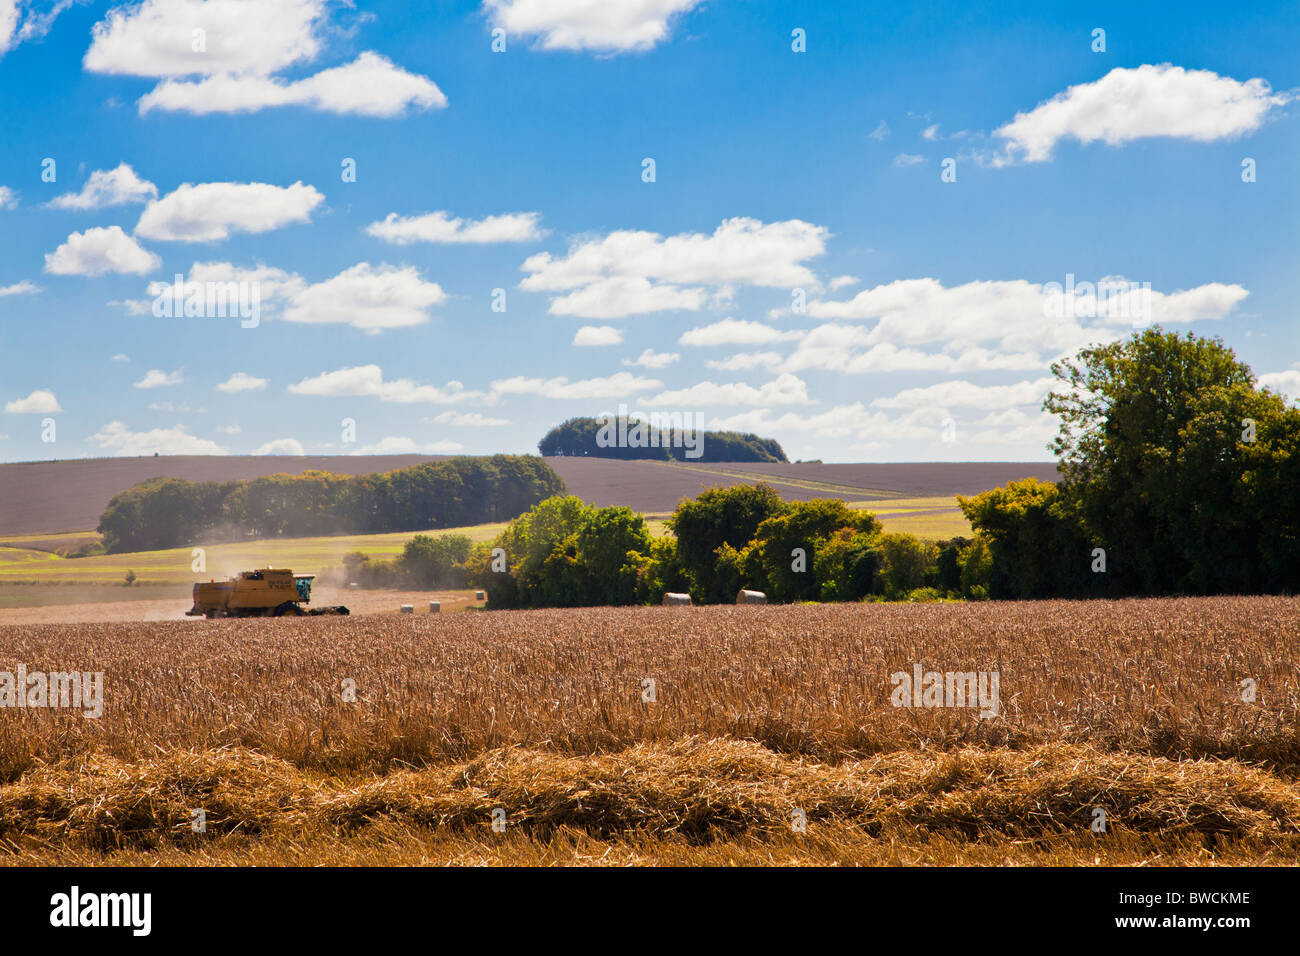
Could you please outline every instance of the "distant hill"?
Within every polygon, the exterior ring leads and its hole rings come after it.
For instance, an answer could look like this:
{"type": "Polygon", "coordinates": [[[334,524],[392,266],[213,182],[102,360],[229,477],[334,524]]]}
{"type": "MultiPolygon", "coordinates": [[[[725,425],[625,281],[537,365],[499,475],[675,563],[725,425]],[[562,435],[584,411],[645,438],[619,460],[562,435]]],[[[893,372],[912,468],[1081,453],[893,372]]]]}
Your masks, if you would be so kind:
{"type": "MultiPolygon", "coordinates": [[[[1056,480],[1054,463],[984,463],[822,464],[764,463],[689,464],[653,461],[623,461],[584,457],[549,457],[546,462],[561,476],[570,492],[596,505],[624,505],[646,513],[670,512],[681,498],[694,496],[707,487],[766,481],[785,497],[794,500],[833,496],[848,501],[971,494],[1028,476],[1056,480]]],[[[320,469],[346,475],[383,472],[447,456],[393,455],[385,456],[179,456],[85,459],[0,465],[0,535],[93,530],[112,496],[152,477],[176,477],[199,481],[222,481],[320,469]]]]}
{"type": "Polygon", "coordinates": [[[778,441],[750,433],[692,430],[686,422],[675,426],[653,427],[652,423],[621,417],[602,419],[581,417],[570,419],[551,429],[540,441],[538,447],[543,456],[590,457],[620,460],[672,460],[703,463],[734,462],[786,462],[787,458],[778,441]]]}

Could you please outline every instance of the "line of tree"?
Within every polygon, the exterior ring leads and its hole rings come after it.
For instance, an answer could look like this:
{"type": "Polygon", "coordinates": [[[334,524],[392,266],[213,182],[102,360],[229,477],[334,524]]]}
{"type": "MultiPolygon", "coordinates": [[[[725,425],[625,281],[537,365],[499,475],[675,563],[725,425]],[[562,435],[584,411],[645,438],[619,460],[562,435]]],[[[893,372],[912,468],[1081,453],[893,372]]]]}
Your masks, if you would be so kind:
{"type": "Polygon", "coordinates": [[[467,582],[487,591],[489,609],[659,603],[666,591],[690,592],[694,603],[731,603],[741,588],[763,590],[773,602],[816,601],[978,599],[986,596],[990,560],[985,542],[961,538],[929,543],[909,534],[886,533],[871,512],[850,508],[837,498],[788,503],[767,485],[709,489],[696,498],[682,501],[668,523],[673,536],[652,538],[642,516],[624,507],[593,507],[572,496],[547,499],[513,521],[493,543],[477,546],[465,564],[467,582]]]}
{"type": "Polygon", "coordinates": [[[175,478],[153,478],[113,497],[97,526],[108,553],[180,547],[202,542],[256,537],[388,532],[464,526],[512,519],[543,500],[565,491],[562,479],[537,456],[499,455],[484,457],[454,457],[382,473],[353,476],[311,470],[300,475],[278,474],[255,479],[220,482],[196,482],[175,478]]]}
{"type": "Polygon", "coordinates": [[[1250,368],[1219,340],[1150,329],[1125,341],[1087,349],[1051,367],[1059,383],[1043,404],[1060,419],[1059,433],[1051,448],[1060,457],[1060,482],[1022,481],[959,501],[973,528],[989,543],[992,558],[990,595],[1011,598],[1296,592],[1300,581],[1300,410],[1258,383],[1250,368]]]}
{"type": "Polygon", "coordinates": [[[545,456],[582,456],[630,460],[666,460],[709,462],[788,462],[787,458],[778,441],[753,434],[724,431],[702,431],[697,433],[676,424],[661,428],[640,419],[613,416],[606,418],[575,417],[551,429],[539,442],[539,452],[545,456]]]}

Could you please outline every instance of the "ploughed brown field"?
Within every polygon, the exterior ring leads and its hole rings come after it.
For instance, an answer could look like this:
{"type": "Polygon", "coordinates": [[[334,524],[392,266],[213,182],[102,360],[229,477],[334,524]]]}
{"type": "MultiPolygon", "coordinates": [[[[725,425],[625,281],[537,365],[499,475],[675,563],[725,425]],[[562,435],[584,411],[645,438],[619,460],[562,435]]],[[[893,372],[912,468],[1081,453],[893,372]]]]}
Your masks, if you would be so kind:
{"type": "Polygon", "coordinates": [[[0,627],[0,671],[103,671],[103,714],[96,720],[70,710],[0,708],[0,863],[438,863],[1297,864],[1300,855],[1300,600],[1285,597],[1082,602],[587,609],[367,618],[170,622],[0,627]],[[975,707],[894,707],[892,673],[922,670],[997,673],[998,716],[984,719],[975,707]]]}
{"type": "MultiPolygon", "coordinates": [[[[791,500],[834,496],[848,501],[972,494],[1027,476],[1055,479],[1055,466],[1050,463],[945,463],[821,465],[679,464],[643,461],[631,462],[589,458],[546,458],[573,494],[599,506],[624,505],[646,514],[671,512],[681,498],[694,496],[709,487],[766,481],[791,500]]],[[[93,530],[112,496],[150,478],[162,476],[201,481],[222,481],[320,469],[346,475],[383,472],[443,456],[401,455],[397,456],[176,456],[92,459],[0,464],[0,492],[5,498],[0,514],[0,535],[93,530]]]]}

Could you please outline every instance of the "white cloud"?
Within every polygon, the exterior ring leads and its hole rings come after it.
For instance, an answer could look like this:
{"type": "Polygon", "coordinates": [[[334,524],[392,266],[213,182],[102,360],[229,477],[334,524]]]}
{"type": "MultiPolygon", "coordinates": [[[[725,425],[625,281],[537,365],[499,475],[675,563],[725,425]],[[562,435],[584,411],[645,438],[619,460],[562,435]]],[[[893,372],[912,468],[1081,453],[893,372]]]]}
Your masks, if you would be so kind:
{"type": "Polygon", "coordinates": [[[623,332],[613,326],[583,326],[576,332],[572,345],[577,346],[588,346],[592,347],[617,345],[622,343],[624,336],[623,332]]]}
{"type": "Polygon", "coordinates": [[[335,114],[390,118],[418,109],[442,108],[447,105],[446,97],[436,84],[426,77],[406,71],[379,54],[365,51],[352,63],[325,70],[304,79],[293,81],[258,75],[213,75],[197,81],[166,80],[139,100],[139,111],[142,115],[154,110],[187,112],[194,115],[255,112],[268,107],[301,106],[335,114]]]}
{"type": "Polygon", "coordinates": [[[533,394],[552,399],[582,399],[615,398],[662,386],[662,382],[655,379],[640,377],[623,371],[607,377],[601,377],[571,382],[566,376],[548,379],[517,377],[492,382],[492,392],[496,395],[533,394]]]}
{"type": "Polygon", "coordinates": [[[294,294],[283,315],[286,321],[316,324],[344,323],[371,333],[426,323],[429,318],[428,310],[446,300],[447,295],[438,284],[424,280],[413,266],[399,268],[383,264],[376,268],[367,263],[360,263],[327,280],[309,286],[294,294]]]}
{"type": "Polygon", "coordinates": [[[391,212],[384,220],[371,223],[366,230],[367,234],[394,244],[405,245],[420,242],[451,244],[477,244],[533,241],[543,237],[546,233],[539,228],[540,214],[535,212],[494,215],[477,221],[451,217],[445,210],[416,216],[403,217],[391,212]]]}
{"type": "Polygon", "coordinates": [[[381,401],[406,404],[413,403],[450,404],[485,399],[484,393],[466,390],[460,382],[452,381],[443,387],[419,384],[410,380],[384,381],[382,370],[378,364],[345,368],[322,374],[289,386],[288,391],[293,394],[322,397],[361,396],[378,397],[381,401]]]}
{"type": "MultiPolygon", "coordinates": [[[[1077,295],[1071,309],[1062,307],[1068,300],[1041,285],[1022,280],[971,282],[948,288],[934,278],[899,280],[864,290],[849,300],[810,300],[806,312],[816,318],[846,320],[878,320],[867,334],[858,336],[853,344],[862,346],[889,345],[900,347],[938,343],[947,351],[959,354],[975,346],[995,344],[999,352],[1015,354],[1045,352],[1053,356],[1097,342],[1110,341],[1131,330],[1133,319],[1124,315],[1124,307],[1132,302],[1122,296],[1077,295]]],[[[1151,290],[1147,299],[1145,322],[1166,326],[1226,318],[1249,293],[1238,284],[1211,283],[1169,294],[1151,290]]]]}
{"type": "Polygon", "coordinates": [[[142,274],[152,271],[161,265],[161,259],[141,246],[119,226],[90,228],[83,232],[73,232],[54,252],[45,255],[45,271],[56,275],[78,275],[92,277],[107,273],[142,274]]]}
{"type": "Polygon", "coordinates": [[[757,345],[799,338],[805,333],[799,331],[783,331],[761,322],[746,320],[725,319],[718,322],[686,331],[678,339],[679,344],[689,346],[757,345]]]}
{"type": "Polygon", "coordinates": [[[906,389],[889,398],[880,398],[873,401],[872,406],[887,408],[945,408],[956,407],[995,408],[1040,404],[1045,395],[1058,384],[1055,378],[1046,377],[1031,381],[1024,381],[1010,385],[978,386],[963,380],[946,382],[919,388],[906,389]]]}
{"type": "Polygon", "coordinates": [[[924,129],[922,133],[922,138],[928,141],[934,141],[939,139],[938,131],[939,129],[939,124],[932,124],[924,129]]]}
{"type": "Polygon", "coordinates": [[[1258,376],[1258,384],[1262,387],[1267,387],[1293,400],[1300,400],[1300,362],[1291,368],[1280,372],[1266,373],[1258,376]]]}
{"type": "Polygon", "coordinates": [[[881,120],[875,128],[868,134],[869,138],[875,141],[880,142],[888,138],[891,132],[886,120],[881,120]]]}
{"type": "Polygon", "coordinates": [[[36,294],[43,290],[29,280],[24,280],[9,286],[0,286],[0,298],[17,295],[36,294]]]}
{"type": "Polygon", "coordinates": [[[440,424],[455,427],[496,427],[510,425],[510,420],[485,416],[477,412],[462,412],[447,411],[438,414],[431,419],[422,419],[420,424],[440,424]]]}
{"type": "Polygon", "coordinates": [[[448,454],[463,451],[466,446],[454,441],[444,440],[421,444],[408,437],[388,436],[374,444],[363,446],[350,454],[357,455],[425,454],[448,454]]]}
{"type": "Polygon", "coordinates": [[[782,374],[775,379],[757,388],[744,383],[716,384],[708,381],[683,389],[664,391],[647,400],[649,404],[697,406],[744,405],[759,407],[782,405],[813,404],[807,394],[806,383],[794,375],[782,374]]]}
{"type": "MultiPolygon", "coordinates": [[[[0,186],[0,210],[12,209],[17,206],[17,201],[18,193],[11,188],[4,186],[0,186]]],[[[4,0],[0,0],[1,4],[4,0]]]]}
{"type": "Polygon", "coordinates": [[[11,46],[18,27],[19,17],[18,0],[0,0],[0,55],[4,54],[11,46]]]}
{"type": "Polygon", "coordinates": [[[217,385],[216,389],[223,392],[232,393],[265,389],[269,383],[267,379],[251,376],[243,372],[236,372],[226,381],[217,385]]]}
{"type": "Polygon", "coordinates": [[[1167,64],[1114,69],[1095,82],[1072,86],[996,130],[994,134],[1006,140],[1006,152],[994,163],[1047,161],[1059,141],[1070,138],[1085,144],[1100,141],[1113,146],[1148,137],[1168,137],[1203,142],[1237,137],[1258,129],[1270,112],[1293,99],[1288,93],[1273,93],[1266,81],[1257,78],[1242,82],[1205,70],[1190,70],[1167,64]]]}
{"type": "Polygon", "coordinates": [[[60,196],[50,202],[50,206],[61,209],[90,210],[146,201],[157,196],[157,189],[154,184],[140,178],[129,164],[123,163],[111,170],[100,170],[92,172],[80,193],[68,193],[60,196]]]}
{"type": "Polygon", "coordinates": [[[894,165],[901,168],[916,165],[925,164],[927,161],[925,156],[917,154],[900,153],[895,156],[894,165]]]}
{"type": "Polygon", "coordinates": [[[155,455],[223,455],[228,453],[225,448],[211,441],[188,434],[185,426],[181,425],[142,432],[132,432],[122,421],[114,421],[104,426],[88,439],[116,456],[139,457],[155,455]]]}
{"type": "Polygon", "coordinates": [[[156,369],[152,369],[147,371],[144,377],[139,381],[133,383],[133,387],[141,389],[148,389],[179,384],[183,381],[182,371],[178,370],[169,373],[156,369]]]}
{"type": "Polygon", "coordinates": [[[829,284],[830,291],[835,291],[847,286],[859,284],[861,280],[858,277],[850,275],[842,275],[832,279],[829,284]]]}
{"type": "Polygon", "coordinates": [[[721,360],[707,360],[705,364],[712,369],[726,371],[746,371],[758,368],[774,368],[782,364],[782,358],[780,354],[773,352],[752,352],[748,353],[738,353],[721,360]]]}
{"type": "Polygon", "coordinates": [[[376,52],[363,52],[352,62],[294,80],[274,75],[291,66],[314,61],[325,49],[324,37],[343,34],[348,28],[328,23],[332,5],[323,0],[146,0],[114,9],[94,28],[92,42],[83,61],[86,71],[156,78],[163,81],[139,101],[141,114],[153,109],[178,110],[197,114],[253,111],[268,107],[298,105],[335,113],[388,117],[412,108],[443,107],[447,100],[431,79],[407,72],[376,52]]]}
{"type": "Polygon", "coordinates": [[[227,239],[232,232],[263,233],[289,224],[309,222],[312,211],[325,199],[313,186],[297,182],[288,188],[262,183],[213,182],[194,185],[187,182],[160,199],[149,202],[135,228],[138,235],[154,239],[193,242],[227,239]]]}
{"type": "Polygon", "coordinates": [[[872,332],[859,326],[827,324],[813,329],[804,336],[796,349],[781,366],[784,370],[794,372],[812,369],[850,373],[921,371],[959,372],[1042,368],[1046,363],[1036,352],[996,352],[985,348],[969,347],[957,354],[925,352],[915,348],[900,347],[888,342],[876,342],[872,332]]]}
{"type": "Polygon", "coordinates": [[[6,413],[21,414],[49,414],[58,413],[62,410],[53,392],[47,389],[37,389],[24,398],[7,402],[4,409],[6,413]]]}
{"type": "Polygon", "coordinates": [[[658,369],[663,368],[680,360],[680,353],[657,353],[647,347],[636,359],[623,359],[622,364],[626,366],[641,367],[652,369],[658,369]]]}
{"type": "Polygon", "coordinates": [[[252,454],[261,456],[272,455],[303,456],[305,454],[303,445],[298,440],[291,438],[282,438],[261,444],[252,454]]]}
{"type": "Polygon", "coordinates": [[[629,315],[673,309],[700,310],[710,301],[710,291],[725,298],[734,283],[771,288],[818,287],[817,278],[803,261],[823,254],[829,233],[825,228],[797,220],[765,224],[752,218],[735,218],[723,221],[713,234],[685,233],[665,237],[653,232],[623,230],[573,245],[562,258],[543,252],[528,258],[521,268],[528,274],[519,286],[527,291],[568,293],[551,300],[550,313],[591,318],[619,318],[629,315]]]}
{"type": "Polygon", "coordinates": [[[111,357],[111,361],[118,362],[123,362],[130,361],[129,356],[124,353],[116,353],[111,357]]]}
{"type": "Polygon", "coordinates": [[[654,312],[678,310],[698,311],[707,305],[708,291],[698,288],[684,288],[667,284],[654,284],[644,278],[613,278],[598,280],[571,293],[553,298],[548,309],[551,314],[593,319],[614,319],[654,312]]]}
{"type": "Polygon", "coordinates": [[[116,6],[92,31],[92,42],[84,57],[84,68],[91,72],[148,77],[174,77],[215,74],[267,74],[318,56],[322,46],[314,31],[326,14],[326,0],[145,0],[141,4],[116,6]],[[195,29],[204,30],[203,49],[195,50],[195,29]]]}
{"type": "Polygon", "coordinates": [[[484,11],[493,27],[503,27],[509,35],[535,37],[538,47],[548,50],[615,52],[650,49],[668,36],[671,19],[700,5],[704,0],[484,0],[484,11]]]}

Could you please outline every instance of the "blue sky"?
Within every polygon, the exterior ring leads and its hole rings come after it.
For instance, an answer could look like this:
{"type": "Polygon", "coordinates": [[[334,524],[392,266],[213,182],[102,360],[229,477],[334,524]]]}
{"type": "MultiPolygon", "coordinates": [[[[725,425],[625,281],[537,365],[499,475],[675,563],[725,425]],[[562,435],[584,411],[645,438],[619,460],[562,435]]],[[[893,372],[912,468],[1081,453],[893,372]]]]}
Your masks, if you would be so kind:
{"type": "Polygon", "coordinates": [[[1149,322],[1221,337],[1275,389],[1300,396],[1298,111],[1300,6],[1183,5],[1163,11],[1108,5],[881,6],[729,0],[508,0],[421,4],[311,0],[156,0],[127,4],[0,2],[0,408],[0,460],[181,453],[529,452],[553,423],[615,409],[702,414],[707,424],[776,436],[792,457],[832,461],[1045,460],[1054,423],[1038,411],[1054,358],[1149,322]],[[260,300],[257,326],[223,315],[155,316],[154,302],[179,273],[189,294],[226,283],[260,300]],[[1078,284],[1113,280],[1102,298],[1052,296],[1071,277],[1078,284]]]}

